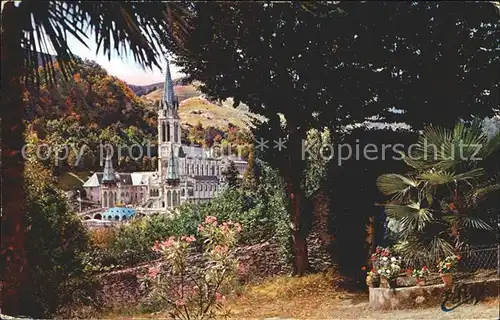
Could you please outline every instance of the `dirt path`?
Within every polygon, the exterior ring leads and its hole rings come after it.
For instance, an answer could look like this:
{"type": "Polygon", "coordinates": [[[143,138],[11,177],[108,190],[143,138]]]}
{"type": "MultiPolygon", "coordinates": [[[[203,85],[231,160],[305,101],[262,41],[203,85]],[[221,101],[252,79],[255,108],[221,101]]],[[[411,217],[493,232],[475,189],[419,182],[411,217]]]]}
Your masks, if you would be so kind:
{"type": "MultiPolygon", "coordinates": [[[[421,309],[401,310],[379,311],[372,311],[368,309],[368,304],[364,302],[342,308],[335,308],[331,310],[331,314],[327,319],[414,319],[492,319],[496,320],[499,319],[499,313],[498,300],[492,300],[476,305],[463,305],[450,312],[444,312],[438,307],[421,309]]],[[[312,315],[311,319],[316,318],[312,315]]]]}

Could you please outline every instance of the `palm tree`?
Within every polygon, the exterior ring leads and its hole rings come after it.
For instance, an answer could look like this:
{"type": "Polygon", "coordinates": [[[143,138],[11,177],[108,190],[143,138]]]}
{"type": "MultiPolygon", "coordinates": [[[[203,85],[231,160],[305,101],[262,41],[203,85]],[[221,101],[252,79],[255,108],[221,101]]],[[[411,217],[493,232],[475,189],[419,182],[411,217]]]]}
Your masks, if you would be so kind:
{"type": "Polygon", "coordinates": [[[110,2],[78,1],[22,1],[16,4],[12,1],[2,2],[1,45],[1,58],[2,64],[1,85],[3,137],[1,146],[3,171],[2,190],[2,275],[2,312],[10,314],[18,314],[19,310],[17,289],[22,283],[26,269],[24,247],[23,207],[25,199],[23,184],[24,161],[21,152],[24,141],[25,127],[23,121],[25,110],[23,86],[38,85],[40,81],[39,67],[44,67],[45,82],[52,84],[56,83],[55,68],[52,57],[46,54],[51,48],[55,51],[57,64],[65,77],[70,76],[73,68],[73,55],[67,43],[67,36],[71,35],[85,45],[88,40],[87,32],[93,32],[98,48],[110,58],[111,50],[120,55],[131,52],[137,62],[145,68],[160,67],[160,58],[164,53],[163,48],[172,46],[187,30],[182,18],[185,11],[180,5],[161,2],[110,2]]]}
{"type": "Polygon", "coordinates": [[[451,130],[433,127],[426,127],[416,144],[413,152],[403,155],[404,160],[413,170],[405,175],[393,173],[381,175],[377,180],[377,186],[382,193],[393,197],[385,206],[388,216],[399,222],[399,228],[397,236],[400,241],[398,247],[410,263],[431,263],[443,256],[449,255],[469,244],[487,241],[487,236],[493,236],[494,220],[499,212],[497,197],[500,190],[500,176],[497,165],[490,160],[497,161],[500,148],[500,132],[490,138],[483,132],[481,123],[477,122],[470,125],[459,123],[451,130]]]}

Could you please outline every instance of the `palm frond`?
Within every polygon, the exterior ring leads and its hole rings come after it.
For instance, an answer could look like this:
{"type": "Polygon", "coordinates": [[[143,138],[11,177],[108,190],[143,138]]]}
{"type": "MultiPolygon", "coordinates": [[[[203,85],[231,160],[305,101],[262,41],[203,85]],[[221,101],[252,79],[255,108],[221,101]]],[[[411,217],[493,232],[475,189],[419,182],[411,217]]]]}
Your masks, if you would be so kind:
{"type": "Polygon", "coordinates": [[[402,232],[405,233],[410,234],[416,231],[420,231],[424,229],[427,223],[431,222],[433,220],[433,216],[429,208],[422,208],[419,203],[411,203],[407,205],[389,204],[386,205],[386,211],[389,217],[396,219],[401,223],[402,232]]]}
{"type": "Polygon", "coordinates": [[[477,168],[458,174],[453,173],[455,172],[441,171],[434,170],[422,173],[419,176],[420,179],[426,181],[432,185],[441,185],[461,181],[468,181],[476,179],[481,177],[484,173],[483,169],[477,168]]]}
{"type": "Polygon", "coordinates": [[[395,200],[401,201],[407,196],[412,188],[416,188],[418,185],[418,181],[412,176],[405,176],[398,174],[383,174],[377,178],[377,182],[376,183],[378,188],[383,194],[388,195],[393,195],[395,200]]]}
{"type": "Polygon", "coordinates": [[[454,254],[454,246],[446,240],[438,236],[428,241],[420,237],[412,236],[403,241],[402,241],[395,245],[395,249],[403,258],[406,265],[410,267],[420,267],[423,265],[436,265],[440,259],[442,257],[454,254]]]}
{"type": "Polygon", "coordinates": [[[470,216],[465,214],[462,214],[458,215],[451,215],[445,216],[442,218],[451,223],[458,225],[456,226],[474,229],[485,230],[493,230],[493,228],[487,223],[481,219],[477,217],[470,216]]]}
{"type": "Polygon", "coordinates": [[[65,79],[72,75],[74,67],[72,61],[74,57],[67,43],[69,34],[86,46],[89,39],[88,34],[94,34],[98,52],[101,51],[111,59],[111,51],[115,52],[120,56],[126,55],[131,52],[136,62],[146,68],[161,67],[161,59],[166,53],[165,49],[174,45],[175,40],[183,37],[188,28],[184,18],[188,13],[180,3],[150,2],[104,2],[82,1],[22,1],[20,5],[21,19],[24,23],[25,35],[23,46],[27,53],[26,64],[28,72],[26,82],[37,87],[40,83],[39,66],[43,67],[46,71],[46,82],[52,84],[56,82],[55,70],[58,66],[65,79]],[[55,59],[49,54],[56,54],[55,59]],[[53,62],[57,60],[57,66],[53,62]]]}

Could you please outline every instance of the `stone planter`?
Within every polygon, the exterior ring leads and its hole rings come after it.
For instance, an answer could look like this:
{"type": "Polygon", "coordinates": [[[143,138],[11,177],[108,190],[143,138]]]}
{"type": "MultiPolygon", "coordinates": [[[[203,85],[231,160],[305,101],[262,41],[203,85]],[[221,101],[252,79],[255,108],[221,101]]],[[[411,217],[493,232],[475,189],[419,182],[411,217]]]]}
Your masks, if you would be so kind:
{"type": "Polygon", "coordinates": [[[452,273],[446,273],[444,274],[440,274],[441,278],[443,282],[446,287],[451,287],[453,284],[453,277],[452,273]]]}
{"type": "Polygon", "coordinates": [[[425,286],[426,283],[425,278],[418,278],[416,283],[418,287],[419,286],[425,286]]]}

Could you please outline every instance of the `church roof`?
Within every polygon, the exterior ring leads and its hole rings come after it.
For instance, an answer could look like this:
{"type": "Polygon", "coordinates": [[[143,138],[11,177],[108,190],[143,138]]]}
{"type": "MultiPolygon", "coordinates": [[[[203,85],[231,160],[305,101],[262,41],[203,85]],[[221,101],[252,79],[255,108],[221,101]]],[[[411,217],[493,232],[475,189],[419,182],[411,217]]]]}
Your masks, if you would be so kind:
{"type": "MultiPolygon", "coordinates": [[[[114,173],[114,181],[123,185],[148,185],[148,180],[144,178],[144,172],[140,172],[136,173],[114,173]]],[[[97,187],[102,184],[104,177],[104,172],[95,172],[83,185],[83,187],[97,187]]]]}

